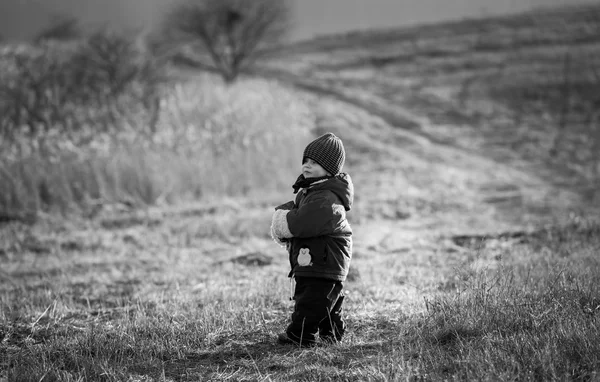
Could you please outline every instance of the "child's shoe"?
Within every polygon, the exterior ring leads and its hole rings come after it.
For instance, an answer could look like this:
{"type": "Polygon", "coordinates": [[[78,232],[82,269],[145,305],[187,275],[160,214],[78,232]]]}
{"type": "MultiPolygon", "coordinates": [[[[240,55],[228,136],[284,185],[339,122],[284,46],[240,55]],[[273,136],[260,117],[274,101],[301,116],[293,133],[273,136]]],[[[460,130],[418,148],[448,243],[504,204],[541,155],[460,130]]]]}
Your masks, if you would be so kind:
{"type": "Polygon", "coordinates": [[[279,343],[284,344],[294,344],[298,345],[300,344],[296,341],[292,339],[284,332],[285,333],[279,333],[277,339],[279,343]]]}
{"type": "Polygon", "coordinates": [[[277,337],[278,342],[281,344],[290,344],[295,345],[301,347],[309,347],[314,346],[315,342],[303,341],[301,342],[295,339],[290,337],[287,333],[283,332],[285,333],[279,333],[277,337]]]}

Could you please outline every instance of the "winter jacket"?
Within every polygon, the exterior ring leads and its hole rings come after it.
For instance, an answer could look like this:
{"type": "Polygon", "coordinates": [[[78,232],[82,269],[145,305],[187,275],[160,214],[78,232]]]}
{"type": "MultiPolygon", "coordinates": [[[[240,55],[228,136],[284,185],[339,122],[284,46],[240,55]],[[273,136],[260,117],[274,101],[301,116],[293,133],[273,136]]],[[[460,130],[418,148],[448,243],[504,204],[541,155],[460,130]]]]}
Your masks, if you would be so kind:
{"type": "Polygon", "coordinates": [[[277,207],[273,217],[271,232],[273,238],[281,244],[286,241],[289,254],[291,269],[290,275],[299,276],[324,278],[339,281],[345,281],[350,265],[352,254],[352,230],[346,218],[346,212],[350,210],[352,206],[354,193],[352,181],[348,174],[342,173],[335,176],[313,184],[309,187],[300,191],[297,195],[295,201],[277,207]]]}

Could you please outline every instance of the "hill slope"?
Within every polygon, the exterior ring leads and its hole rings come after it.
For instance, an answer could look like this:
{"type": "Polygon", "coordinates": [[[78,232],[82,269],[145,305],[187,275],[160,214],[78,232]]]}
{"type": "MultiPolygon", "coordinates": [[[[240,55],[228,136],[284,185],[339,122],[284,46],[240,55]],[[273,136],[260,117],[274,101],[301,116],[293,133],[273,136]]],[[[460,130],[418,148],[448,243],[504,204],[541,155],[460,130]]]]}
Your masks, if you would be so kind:
{"type": "Polygon", "coordinates": [[[516,229],[562,219],[597,202],[596,187],[598,155],[598,116],[594,107],[598,102],[600,58],[600,6],[551,9],[518,15],[390,30],[357,33],[299,43],[268,63],[262,73],[293,85],[305,92],[316,110],[319,131],[335,131],[348,143],[350,159],[358,163],[351,165],[362,201],[358,208],[370,211],[365,215],[396,221],[404,217],[406,226],[417,217],[435,221],[452,230],[481,230],[516,229]]]}

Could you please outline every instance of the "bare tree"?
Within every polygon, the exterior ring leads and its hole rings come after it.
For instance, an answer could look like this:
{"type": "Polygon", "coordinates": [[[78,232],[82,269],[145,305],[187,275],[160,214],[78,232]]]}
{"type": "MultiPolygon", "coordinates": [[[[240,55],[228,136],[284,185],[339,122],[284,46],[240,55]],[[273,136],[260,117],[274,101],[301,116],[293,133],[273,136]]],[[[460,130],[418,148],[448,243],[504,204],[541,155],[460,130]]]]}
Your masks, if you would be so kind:
{"type": "Polygon", "coordinates": [[[224,80],[229,83],[234,81],[242,70],[250,66],[271,47],[281,42],[289,28],[290,6],[288,0],[191,0],[185,3],[174,6],[165,19],[164,28],[171,42],[194,43],[199,50],[195,52],[200,54],[199,63],[202,67],[219,72],[224,80]]]}
{"type": "Polygon", "coordinates": [[[76,39],[82,36],[82,31],[78,20],[71,17],[59,17],[52,22],[51,25],[42,30],[35,36],[34,41],[39,43],[40,42],[50,40],[58,40],[63,41],[76,39]]]}

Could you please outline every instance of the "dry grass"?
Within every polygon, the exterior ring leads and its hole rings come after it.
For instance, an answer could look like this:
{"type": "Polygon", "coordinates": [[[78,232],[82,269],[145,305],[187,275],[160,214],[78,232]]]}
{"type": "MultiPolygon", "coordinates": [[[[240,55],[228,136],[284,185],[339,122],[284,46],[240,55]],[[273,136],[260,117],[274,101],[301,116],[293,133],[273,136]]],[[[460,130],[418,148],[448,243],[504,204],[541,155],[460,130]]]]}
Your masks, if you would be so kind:
{"type": "MultiPolygon", "coordinates": [[[[291,308],[286,270],[288,261],[280,249],[266,238],[230,234],[229,243],[200,235],[196,217],[177,213],[155,224],[110,230],[83,223],[78,229],[55,224],[39,225],[27,234],[19,227],[4,230],[3,268],[0,286],[1,379],[25,381],[82,380],[270,380],[373,381],[413,379],[510,380],[529,378],[539,380],[595,380],[600,369],[599,294],[598,224],[584,223],[540,232],[514,240],[492,240],[461,247],[449,246],[443,241],[422,245],[415,241],[401,250],[369,249],[358,239],[354,267],[348,286],[347,318],[351,329],[343,344],[304,350],[275,344],[275,334],[284,328],[291,308]]],[[[213,218],[228,213],[215,211],[213,218]]]]}
{"type": "Polygon", "coordinates": [[[79,208],[88,209],[99,204],[124,203],[139,205],[151,205],[218,197],[224,195],[237,196],[281,190],[289,182],[283,183],[284,175],[297,173],[302,150],[311,137],[309,132],[314,124],[314,118],[307,107],[291,93],[271,82],[248,79],[228,88],[210,75],[202,75],[173,87],[163,99],[161,118],[156,136],[148,136],[136,130],[135,126],[115,134],[98,134],[88,145],[51,151],[34,150],[12,158],[3,158],[0,164],[0,208],[6,211],[39,210],[58,210],[64,212],[79,208]]]}
{"type": "MultiPolygon", "coordinates": [[[[414,27],[385,31],[374,31],[322,39],[290,48],[288,53],[268,65],[280,76],[292,82],[351,99],[356,103],[388,113],[395,112],[396,126],[418,132],[437,142],[445,142],[519,168],[528,167],[551,182],[566,183],[581,182],[591,189],[596,188],[599,177],[598,136],[597,96],[600,83],[598,74],[600,45],[596,32],[600,27],[600,6],[591,5],[524,14],[414,27]]],[[[597,204],[597,195],[589,201],[597,204]]]]}

